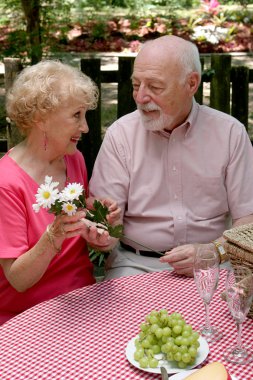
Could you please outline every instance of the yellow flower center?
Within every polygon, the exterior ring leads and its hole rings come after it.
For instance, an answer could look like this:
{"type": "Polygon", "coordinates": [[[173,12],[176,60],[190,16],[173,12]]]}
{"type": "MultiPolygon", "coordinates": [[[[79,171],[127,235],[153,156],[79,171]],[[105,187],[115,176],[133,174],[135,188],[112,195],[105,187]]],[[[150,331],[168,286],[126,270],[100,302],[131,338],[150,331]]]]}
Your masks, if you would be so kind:
{"type": "Polygon", "coordinates": [[[70,192],[72,194],[74,194],[76,192],[75,189],[71,189],[70,192]]]}
{"type": "Polygon", "coordinates": [[[73,209],[73,206],[70,204],[67,205],[67,210],[70,211],[74,210],[73,209]]]}
{"type": "Polygon", "coordinates": [[[51,194],[50,193],[49,191],[45,191],[43,194],[44,198],[47,199],[49,198],[51,194]]]}

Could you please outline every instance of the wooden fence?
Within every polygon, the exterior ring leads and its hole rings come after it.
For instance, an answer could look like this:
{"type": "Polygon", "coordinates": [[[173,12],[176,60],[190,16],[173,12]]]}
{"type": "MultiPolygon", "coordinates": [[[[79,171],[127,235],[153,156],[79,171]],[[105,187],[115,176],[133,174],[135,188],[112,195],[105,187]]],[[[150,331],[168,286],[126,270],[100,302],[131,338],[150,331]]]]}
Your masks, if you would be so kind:
{"type": "MultiPolygon", "coordinates": [[[[196,95],[196,99],[201,105],[203,102],[203,87],[204,83],[210,83],[210,106],[217,109],[232,115],[242,122],[248,131],[249,103],[249,84],[253,82],[253,70],[243,66],[231,67],[231,56],[227,55],[211,54],[211,61],[210,68],[206,70],[205,58],[201,56],[201,60],[203,69],[202,82],[196,95]]],[[[117,117],[121,117],[125,114],[135,110],[136,106],[132,97],[131,75],[133,67],[134,57],[119,57],[118,66],[118,70],[101,70],[101,59],[97,58],[85,59],[81,59],[81,70],[91,77],[95,81],[101,93],[101,83],[118,83],[117,108],[117,117]]],[[[102,141],[101,132],[101,98],[100,100],[97,109],[92,111],[87,111],[87,120],[90,130],[88,134],[84,136],[78,147],[83,153],[85,157],[89,175],[90,176],[93,166],[96,157],[102,141]]],[[[14,65],[10,58],[4,61],[7,87],[9,87],[16,73],[13,73],[13,70],[17,72],[21,69],[17,61],[14,65]]],[[[8,148],[7,140],[0,142],[0,151],[3,152],[8,148]]]]}

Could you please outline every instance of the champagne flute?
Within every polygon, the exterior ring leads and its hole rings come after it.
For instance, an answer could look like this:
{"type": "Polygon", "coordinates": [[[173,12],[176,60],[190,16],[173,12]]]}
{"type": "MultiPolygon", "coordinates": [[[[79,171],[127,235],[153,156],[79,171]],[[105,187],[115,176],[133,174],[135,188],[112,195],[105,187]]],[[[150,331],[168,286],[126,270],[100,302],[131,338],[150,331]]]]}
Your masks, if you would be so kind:
{"type": "Polygon", "coordinates": [[[198,292],[204,303],[205,307],[205,325],[200,327],[199,331],[202,336],[209,342],[216,341],[222,338],[222,333],[215,327],[210,325],[209,311],[209,307],[214,293],[217,288],[219,279],[219,265],[220,259],[218,253],[210,248],[204,246],[200,246],[197,250],[194,261],[194,277],[198,292]]]}
{"type": "Polygon", "coordinates": [[[239,266],[235,266],[228,270],[226,281],[226,300],[231,314],[236,323],[237,329],[237,341],[235,346],[231,348],[228,348],[224,354],[224,358],[228,361],[233,363],[242,364],[250,363],[253,359],[253,351],[251,348],[247,348],[243,346],[241,337],[242,329],[242,324],[245,320],[250,308],[253,298],[253,277],[252,273],[250,269],[246,267],[238,265],[239,266]]]}

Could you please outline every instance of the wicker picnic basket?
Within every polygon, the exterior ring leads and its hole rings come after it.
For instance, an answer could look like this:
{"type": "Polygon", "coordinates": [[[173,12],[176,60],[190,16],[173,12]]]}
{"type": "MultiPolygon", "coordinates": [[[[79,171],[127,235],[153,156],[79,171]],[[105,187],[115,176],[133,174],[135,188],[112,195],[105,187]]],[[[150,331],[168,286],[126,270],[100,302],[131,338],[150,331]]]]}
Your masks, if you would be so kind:
{"type": "MultiPolygon", "coordinates": [[[[224,245],[226,251],[229,256],[232,266],[237,265],[242,265],[248,267],[253,274],[253,223],[240,226],[232,228],[229,230],[224,231],[223,236],[225,237],[226,241],[224,245]]],[[[253,302],[252,304],[248,316],[253,319],[253,302]]]]}

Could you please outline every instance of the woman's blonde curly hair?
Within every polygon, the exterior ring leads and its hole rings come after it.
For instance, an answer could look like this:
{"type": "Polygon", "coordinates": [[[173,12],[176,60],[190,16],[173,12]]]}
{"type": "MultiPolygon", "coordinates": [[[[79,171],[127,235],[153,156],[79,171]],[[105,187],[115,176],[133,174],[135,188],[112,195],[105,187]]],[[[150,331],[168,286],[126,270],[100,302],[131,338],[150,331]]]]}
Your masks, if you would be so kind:
{"type": "Polygon", "coordinates": [[[17,76],[11,88],[6,95],[6,109],[7,115],[10,119],[20,130],[23,134],[27,135],[31,128],[36,117],[44,118],[50,112],[54,111],[65,102],[75,100],[81,101],[87,109],[92,109],[96,108],[99,94],[97,86],[89,77],[79,70],[71,66],[55,60],[44,60],[32,66],[24,68],[17,76]]]}

